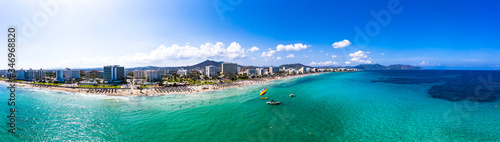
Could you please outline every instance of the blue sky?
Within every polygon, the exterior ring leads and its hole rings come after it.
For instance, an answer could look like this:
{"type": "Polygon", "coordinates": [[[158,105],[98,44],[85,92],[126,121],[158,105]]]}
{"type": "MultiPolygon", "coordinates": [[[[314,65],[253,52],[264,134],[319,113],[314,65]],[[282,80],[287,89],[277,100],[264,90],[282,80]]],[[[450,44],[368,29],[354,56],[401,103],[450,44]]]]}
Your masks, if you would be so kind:
{"type": "MultiPolygon", "coordinates": [[[[471,1],[393,0],[362,1],[306,0],[293,1],[277,0],[273,1],[253,0],[232,0],[132,1],[111,0],[107,1],[89,0],[60,1],[54,0],[32,1],[26,0],[14,1],[2,0],[0,19],[0,27],[6,28],[10,25],[16,25],[20,31],[20,45],[18,51],[18,68],[56,68],[65,67],[76,68],[99,67],[110,64],[118,64],[130,67],[153,65],[158,66],[171,66],[192,65],[207,59],[234,62],[245,65],[279,65],[289,63],[300,63],[313,66],[352,66],[365,63],[394,64],[405,64],[421,66],[428,69],[500,69],[500,46],[499,39],[500,23],[498,6],[500,2],[490,0],[479,2],[471,1]],[[43,3],[49,3],[49,11],[43,3]],[[33,28],[37,32],[28,32],[33,28]],[[357,27],[362,33],[356,31],[357,27]]],[[[3,56],[7,51],[1,51],[3,56]]]]}

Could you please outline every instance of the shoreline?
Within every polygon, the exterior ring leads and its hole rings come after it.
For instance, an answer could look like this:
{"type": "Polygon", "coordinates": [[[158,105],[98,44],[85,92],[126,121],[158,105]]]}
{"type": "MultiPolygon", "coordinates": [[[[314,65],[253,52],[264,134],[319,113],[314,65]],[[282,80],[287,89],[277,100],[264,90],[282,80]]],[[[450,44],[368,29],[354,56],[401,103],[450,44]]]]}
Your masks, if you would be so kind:
{"type": "Polygon", "coordinates": [[[233,88],[237,88],[255,84],[261,84],[279,80],[296,78],[327,73],[332,73],[330,72],[320,72],[318,73],[314,73],[304,74],[289,76],[279,77],[259,78],[247,80],[238,80],[233,82],[223,83],[204,85],[193,85],[170,87],[148,87],[141,91],[141,90],[129,88],[91,88],[71,87],[57,86],[34,84],[30,83],[18,82],[9,82],[4,80],[0,80],[0,83],[8,85],[10,84],[14,84],[19,87],[33,88],[52,91],[60,91],[72,94],[77,93],[88,95],[92,94],[93,95],[120,96],[161,96],[179,94],[194,94],[207,92],[212,91],[220,91],[233,88]]]}

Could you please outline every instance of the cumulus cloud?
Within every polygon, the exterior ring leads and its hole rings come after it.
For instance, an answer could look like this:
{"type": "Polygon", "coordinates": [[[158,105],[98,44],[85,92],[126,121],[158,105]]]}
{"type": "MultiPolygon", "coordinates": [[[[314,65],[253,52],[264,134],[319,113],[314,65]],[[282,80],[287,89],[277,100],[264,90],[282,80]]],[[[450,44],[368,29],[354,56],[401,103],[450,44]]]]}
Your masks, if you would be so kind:
{"type": "Polygon", "coordinates": [[[151,65],[161,65],[167,63],[169,63],[164,60],[176,61],[180,60],[199,59],[218,59],[222,58],[235,59],[245,58],[247,56],[244,48],[241,47],[239,43],[234,42],[230,44],[227,48],[222,42],[218,42],[214,44],[210,43],[206,43],[197,47],[189,45],[181,46],[176,44],[168,47],[164,45],[161,45],[148,53],[139,53],[131,55],[127,55],[116,57],[102,57],[98,56],[90,58],[81,58],[69,60],[65,60],[60,62],[54,63],[54,67],[58,67],[66,65],[72,65],[77,64],[82,67],[95,67],[95,65],[117,64],[131,66],[138,66],[146,64],[151,65]]]}
{"type": "Polygon", "coordinates": [[[367,54],[370,52],[356,51],[358,52],[355,52],[348,55],[351,57],[351,60],[349,61],[361,63],[365,63],[369,64],[372,63],[373,60],[366,55],[367,54]]]}
{"type": "Polygon", "coordinates": [[[351,62],[347,61],[346,60],[345,64],[351,64],[351,62]]]}
{"type": "Polygon", "coordinates": [[[242,49],[240,45],[239,44],[239,43],[234,42],[232,43],[231,43],[229,47],[226,50],[226,56],[231,59],[244,58],[246,57],[246,55],[243,47],[242,49]]]}
{"type": "Polygon", "coordinates": [[[423,62],[419,63],[419,65],[423,66],[424,65],[428,65],[429,63],[430,62],[421,61],[423,62]]]}
{"type": "Polygon", "coordinates": [[[337,57],[337,55],[333,55],[330,57],[335,58],[337,57]]]}
{"type": "Polygon", "coordinates": [[[294,58],[296,56],[294,54],[290,54],[285,57],[287,58],[294,58]]]}
{"type": "Polygon", "coordinates": [[[310,63],[310,65],[315,66],[323,66],[332,65],[336,65],[339,63],[337,62],[332,61],[318,62],[314,62],[314,61],[310,63]]]}
{"type": "Polygon", "coordinates": [[[283,59],[280,57],[275,58],[278,60],[279,60],[283,59]]]}
{"type": "Polygon", "coordinates": [[[262,52],[261,57],[273,57],[277,52],[275,50],[271,50],[268,52],[262,52]]]}
{"type": "Polygon", "coordinates": [[[348,46],[351,45],[351,42],[346,39],[344,39],[344,40],[333,43],[332,46],[334,48],[343,48],[348,46]]]}
{"type": "Polygon", "coordinates": [[[304,45],[300,43],[296,44],[284,45],[281,44],[277,46],[277,51],[290,51],[292,50],[297,51],[305,49],[307,49],[307,47],[311,46],[309,45],[304,45]]]}
{"type": "Polygon", "coordinates": [[[431,63],[423,61],[417,65],[422,66],[441,66],[441,64],[439,63],[431,63]]]}
{"type": "Polygon", "coordinates": [[[249,48],[249,51],[254,52],[260,50],[259,48],[254,46],[254,48],[253,46],[250,50],[249,48]]]}

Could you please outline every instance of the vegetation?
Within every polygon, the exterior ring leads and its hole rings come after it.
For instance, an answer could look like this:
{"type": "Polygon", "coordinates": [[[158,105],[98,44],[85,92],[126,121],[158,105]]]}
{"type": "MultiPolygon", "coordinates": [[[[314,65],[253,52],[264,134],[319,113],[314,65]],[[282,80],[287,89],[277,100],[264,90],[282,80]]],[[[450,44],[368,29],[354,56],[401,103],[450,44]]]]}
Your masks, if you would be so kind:
{"type": "Polygon", "coordinates": [[[117,85],[100,85],[94,84],[96,85],[79,85],[76,87],[89,88],[121,88],[121,86],[117,85]]]}
{"type": "Polygon", "coordinates": [[[193,85],[202,85],[215,84],[215,82],[204,82],[202,83],[197,83],[193,85]]]}
{"type": "Polygon", "coordinates": [[[140,85],[140,87],[145,88],[153,86],[156,86],[154,85],[140,85]]]}
{"type": "Polygon", "coordinates": [[[32,84],[37,84],[46,85],[59,86],[63,84],[57,83],[43,83],[39,82],[35,82],[32,84]]]}

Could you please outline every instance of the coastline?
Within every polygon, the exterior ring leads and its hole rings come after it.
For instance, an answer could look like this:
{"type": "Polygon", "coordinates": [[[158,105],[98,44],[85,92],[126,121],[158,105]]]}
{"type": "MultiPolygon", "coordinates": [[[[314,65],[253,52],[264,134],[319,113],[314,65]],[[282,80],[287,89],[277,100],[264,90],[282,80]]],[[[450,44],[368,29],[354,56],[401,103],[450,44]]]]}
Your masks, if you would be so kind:
{"type": "Polygon", "coordinates": [[[55,86],[35,84],[30,83],[18,82],[9,82],[4,80],[0,80],[0,83],[8,85],[10,84],[14,84],[18,87],[34,88],[52,91],[60,91],[68,93],[81,93],[87,95],[93,94],[94,95],[119,96],[159,96],[179,94],[194,94],[206,92],[211,91],[219,91],[234,88],[243,87],[248,85],[268,83],[268,82],[286,79],[289,79],[314,75],[317,75],[325,73],[332,73],[330,72],[317,72],[319,73],[314,73],[295,75],[292,76],[261,78],[246,80],[240,80],[232,82],[227,83],[204,85],[191,85],[176,87],[150,87],[141,91],[141,90],[130,88],[121,88],[117,89],[103,88],[87,88],[73,87],[55,86]]]}

